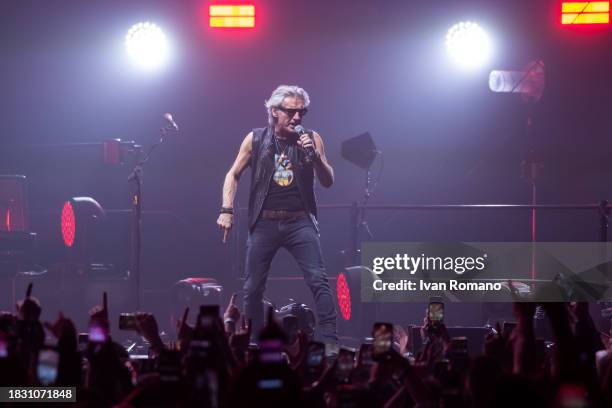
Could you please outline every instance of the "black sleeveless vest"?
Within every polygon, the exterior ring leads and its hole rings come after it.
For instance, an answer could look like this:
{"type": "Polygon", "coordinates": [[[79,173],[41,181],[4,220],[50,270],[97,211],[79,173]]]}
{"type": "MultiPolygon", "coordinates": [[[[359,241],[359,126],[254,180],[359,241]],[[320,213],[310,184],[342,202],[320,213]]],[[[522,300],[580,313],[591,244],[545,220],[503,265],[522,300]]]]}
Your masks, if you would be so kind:
{"type": "MultiPolygon", "coordinates": [[[[273,132],[270,127],[253,129],[252,150],[250,159],[251,175],[251,183],[248,208],[249,230],[254,227],[259,217],[267,195],[274,168],[274,154],[275,148],[273,139],[273,132]]],[[[286,152],[289,158],[294,165],[293,170],[296,183],[305,209],[311,216],[313,223],[317,227],[316,218],[317,214],[316,201],[314,190],[314,171],[312,165],[305,162],[304,152],[295,145],[289,145],[286,152]]]]}

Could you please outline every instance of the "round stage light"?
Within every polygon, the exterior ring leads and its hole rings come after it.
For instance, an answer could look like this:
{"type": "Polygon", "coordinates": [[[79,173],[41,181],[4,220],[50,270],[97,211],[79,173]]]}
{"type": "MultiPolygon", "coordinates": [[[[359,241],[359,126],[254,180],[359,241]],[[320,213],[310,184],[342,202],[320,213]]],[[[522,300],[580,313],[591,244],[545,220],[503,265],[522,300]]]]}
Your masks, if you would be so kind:
{"type": "Polygon", "coordinates": [[[340,309],[341,315],[344,320],[350,320],[351,316],[351,299],[350,292],[348,284],[346,277],[344,273],[339,273],[337,280],[337,292],[338,304],[340,309]]]}
{"type": "Polygon", "coordinates": [[[455,62],[459,65],[466,68],[475,68],[482,65],[489,59],[491,51],[491,46],[489,38],[485,32],[478,24],[468,21],[458,23],[451,27],[448,31],[446,38],[446,47],[448,52],[455,62]]]}
{"type": "Polygon", "coordinates": [[[61,216],[61,231],[64,244],[68,247],[72,247],[74,244],[76,232],[75,213],[71,201],[66,201],[62,207],[61,216]]]}
{"type": "Polygon", "coordinates": [[[90,197],[74,197],[64,202],[61,212],[61,232],[63,241],[66,247],[73,251],[84,250],[87,245],[87,241],[91,239],[90,237],[96,228],[96,224],[100,222],[105,216],[105,211],[97,201],[90,197]]]}
{"type": "Polygon", "coordinates": [[[134,62],[139,66],[145,69],[154,69],[160,66],[166,60],[168,53],[168,47],[165,35],[159,27],[152,23],[148,22],[141,22],[131,27],[126,36],[125,44],[128,53],[134,62]]]}

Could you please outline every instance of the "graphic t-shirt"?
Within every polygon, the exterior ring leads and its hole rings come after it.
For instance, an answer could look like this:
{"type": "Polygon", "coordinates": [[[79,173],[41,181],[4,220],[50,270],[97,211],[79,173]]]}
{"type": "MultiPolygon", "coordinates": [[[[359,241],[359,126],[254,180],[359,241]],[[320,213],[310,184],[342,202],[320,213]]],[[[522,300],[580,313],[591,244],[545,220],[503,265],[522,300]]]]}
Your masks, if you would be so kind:
{"type": "Polygon", "coordinates": [[[277,145],[277,150],[274,156],[274,171],[270,183],[267,196],[262,207],[268,210],[277,210],[298,211],[304,209],[297,183],[294,176],[293,165],[286,152],[286,144],[283,148],[279,141],[277,145]]]}

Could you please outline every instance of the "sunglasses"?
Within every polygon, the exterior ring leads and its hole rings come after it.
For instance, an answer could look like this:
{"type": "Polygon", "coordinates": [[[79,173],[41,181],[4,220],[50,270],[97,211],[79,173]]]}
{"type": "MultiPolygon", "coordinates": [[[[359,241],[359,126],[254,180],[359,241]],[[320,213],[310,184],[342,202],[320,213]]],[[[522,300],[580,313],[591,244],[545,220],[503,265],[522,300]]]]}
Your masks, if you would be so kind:
{"type": "Polygon", "coordinates": [[[290,118],[294,117],[296,112],[300,114],[300,118],[306,115],[309,109],[305,108],[298,109],[292,108],[287,108],[280,106],[276,108],[286,113],[290,118]]]}

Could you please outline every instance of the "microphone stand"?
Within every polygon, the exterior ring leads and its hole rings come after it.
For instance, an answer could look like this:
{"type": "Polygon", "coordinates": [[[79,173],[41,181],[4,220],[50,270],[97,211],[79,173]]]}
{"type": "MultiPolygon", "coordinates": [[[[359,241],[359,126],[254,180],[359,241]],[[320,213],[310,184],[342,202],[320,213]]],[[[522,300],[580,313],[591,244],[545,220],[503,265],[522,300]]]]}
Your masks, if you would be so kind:
{"type": "MultiPolygon", "coordinates": [[[[524,159],[521,164],[523,176],[528,180],[531,188],[531,205],[537,205],[537,181],[539,172],[544,166],[538,155],[532,145],[532,139],[534,138],[533,121],[533,117],[534,101],[527,100],[527,118],[525,131],[527,148],[524,159]]],[[[532,246],[531,251],[530,271],[532,283],[532,291],[535,287],[536,272],[536,249],[535,244],[537,240],[537,235],[536,208],[531,209],[530,230],[530,237],[532,246]]]]}
{"type": "Polygon", "coordinates": [[[163,143],[171,126],[167,126],[160,129],[160,137],[159,141],[151,146],[145,156],[136,163],[127,180],[134,183],[134,192],[132,196],[131,229],[130,269],[134,276],[136,284],[136,310],[141,310],[141,236],[142,214],[142,189],[143,167],[149,160],[154,150],[163,143]]]}

